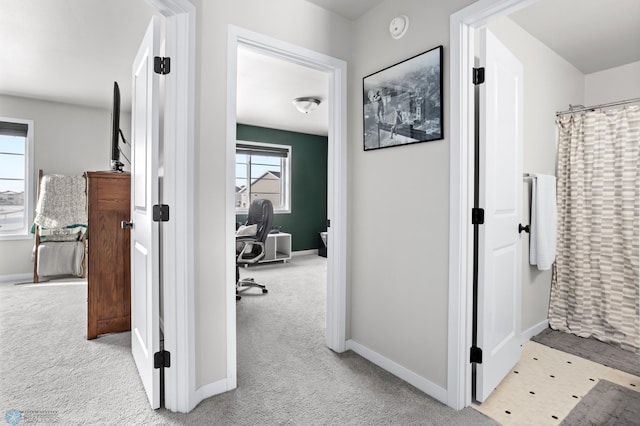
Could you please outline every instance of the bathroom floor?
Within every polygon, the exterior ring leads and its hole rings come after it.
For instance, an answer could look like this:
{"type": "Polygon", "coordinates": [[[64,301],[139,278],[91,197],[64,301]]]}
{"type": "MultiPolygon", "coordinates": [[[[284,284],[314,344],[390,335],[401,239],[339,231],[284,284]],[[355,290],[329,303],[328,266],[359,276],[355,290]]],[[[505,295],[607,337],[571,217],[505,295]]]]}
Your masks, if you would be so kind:
{"type": "Polygon", "coordinates": [[[504,425],[558,425],[593,387],[602,379],[615,383],[640,393],[640,377],[635,376],[549,347],[529,340],[523,346],[521,359],[491,395],[484,403],[474,406],[475,409],[504,425]]]}

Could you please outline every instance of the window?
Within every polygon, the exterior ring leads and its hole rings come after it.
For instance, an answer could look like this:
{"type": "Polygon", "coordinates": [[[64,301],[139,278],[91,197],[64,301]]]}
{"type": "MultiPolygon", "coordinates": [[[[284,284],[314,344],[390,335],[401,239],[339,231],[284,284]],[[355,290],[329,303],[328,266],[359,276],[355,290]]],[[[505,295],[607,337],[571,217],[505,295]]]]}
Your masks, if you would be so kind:
{"type": "Polygon", "coordinates": [[[32,186],[31,176],[33,176],[32,121],[0,117],[0,239],[12,239],[29,237],[29,229],[33,215],[32,186]]]}
{"type": "Polygon", "coordinates": [[[246,213],[251,202],[255,199],[263,198],[268,199],[272,202],[276,213],[290,213],[290,174],[291,146],[243,142],[238,141],[236,145],[236,178],[235,197],[236,213],[246,213]]]}

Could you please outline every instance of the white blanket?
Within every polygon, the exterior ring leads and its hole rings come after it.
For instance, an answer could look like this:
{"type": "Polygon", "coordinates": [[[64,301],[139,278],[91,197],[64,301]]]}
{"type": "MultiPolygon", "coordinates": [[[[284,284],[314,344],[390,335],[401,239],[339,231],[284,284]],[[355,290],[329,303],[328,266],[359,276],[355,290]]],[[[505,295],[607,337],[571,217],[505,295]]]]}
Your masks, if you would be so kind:
{"type": "Polygon", "coordinates": [[[538,270],[549,270],[555,261],[557,232],[556,176],[535,174],[532,180],[531,215],[530,242],[529,259],[531,265],[537,265],[538,270]]]}
{"type": "Polygon", "coordinates": [[[80,224],[87,224],[87,206],[86,179],[82,176],[45,175],[42,179],[40,189],[40,195],[37,204],[35,222],[38,226],[49,228],[62,228],[69,225],[80,224]]]}

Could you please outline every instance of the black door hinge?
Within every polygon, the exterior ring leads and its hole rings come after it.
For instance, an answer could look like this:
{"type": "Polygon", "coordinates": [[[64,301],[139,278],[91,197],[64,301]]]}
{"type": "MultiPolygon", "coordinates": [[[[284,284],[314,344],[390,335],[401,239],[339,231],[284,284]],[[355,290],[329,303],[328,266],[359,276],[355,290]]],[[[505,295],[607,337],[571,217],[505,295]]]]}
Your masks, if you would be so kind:
{"type": "Polygon", "coordinates": [[[470,362],[473,363],[481,364],[482,362],[482,349],[474,346],[470,348],[470,362]]]}
{"type": "Polygon", "coordinates": [[[484,66],[479,68],[473,68],[473,85],[477,85],[481,84],[485,82],[485,70],[484,66]]]}
{"type": "Polygon", "coordinates": [[[328,218],[327,223],[327,227],[328,229],[331,225],[331,222],[328,218]]]}
{"type": "Polygon", "coordinates": [[[160,57],[156,56],[155,58],[154,56],[154,72],[161,75],[165,75],[170,73],[170,57],[160,57]]]}
{"type": "Polygon", "coordinates": [[[161,204],[159,205],[154,205],[153,208],[153,221],[158,222],[165,222],[169,221],[169,207],[170,206],[161,204]]]}
{"type": "Polygon", "coordinates": [[[472,211],[472,223],[473,225],[477,225],[484,224],[484,209],[480,208],[473,208],[472,211]]]}
{"type": "Polygon", "coordinates": [[[156,369],[165,368],[169,368],[170,366],[170,352],[169,352],[165,350],[161,350],[161,351],[154,353],[154,368],[156,369]]]}

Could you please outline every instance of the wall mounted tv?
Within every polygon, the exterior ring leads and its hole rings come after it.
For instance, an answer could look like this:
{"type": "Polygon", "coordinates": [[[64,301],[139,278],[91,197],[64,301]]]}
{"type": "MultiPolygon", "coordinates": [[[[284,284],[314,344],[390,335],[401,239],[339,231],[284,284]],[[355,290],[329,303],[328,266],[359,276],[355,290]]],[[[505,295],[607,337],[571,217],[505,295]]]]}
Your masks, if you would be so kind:
{"type": "MultiPolygon", "coordinates": [[[[120,137],[126,145],[128,143],[125,138],[120,128],[120,90],[117,82],[114,82],[113,98],[111,136],[111,155],[110,162],[112,171],[122,172],[124,165],[120,160],[120,154],[124,156],[120,147],[120,137]]],[[[125,159],[129,160],[125,155],[125,159]]]]}

